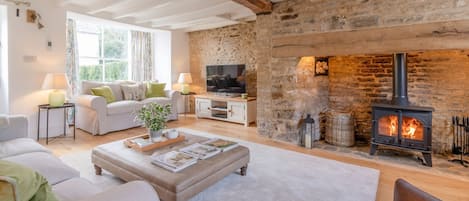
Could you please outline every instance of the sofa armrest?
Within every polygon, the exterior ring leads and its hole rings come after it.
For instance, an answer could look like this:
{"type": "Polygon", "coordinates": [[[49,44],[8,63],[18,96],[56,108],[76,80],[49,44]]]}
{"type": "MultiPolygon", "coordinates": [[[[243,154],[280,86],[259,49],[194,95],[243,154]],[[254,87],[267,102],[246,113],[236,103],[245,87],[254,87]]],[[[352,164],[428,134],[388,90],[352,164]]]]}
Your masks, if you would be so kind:
{"type": "Polygon", "coordinates": [[[0,141],[5,141],[18,138],[27,138],[28,136],[28,120],[26,116],[20,115],[10,115],[12,116],[0,117],[1,118],[3,118],[3,122],[1,127],[0,125],[0,141]]]}
{"type": "Polygon", "coordinates": [[[142,201],[158,201],[160,200],[157,193],[152,186],[148,183],[144,181],[134,181],[115,187],[103,192],[97,194],[89,198],[80,201],[137,201],[135,200],[142,201]]]}
{"type": "Polygon", "coordinates": [[[179,91],[169,90],[165,90],[165,94],[167,98],[168,97],[173,100],[175,100],[178,96],[180,92],[179,91]]]}
{"type": "Polygon", "coordinates": [[[105,109],[107,104],[105,98],[100,96],[88,95],[80,95],[75,98],[75,103],[79,106],[91,108],[96,110],[105,109]]]}

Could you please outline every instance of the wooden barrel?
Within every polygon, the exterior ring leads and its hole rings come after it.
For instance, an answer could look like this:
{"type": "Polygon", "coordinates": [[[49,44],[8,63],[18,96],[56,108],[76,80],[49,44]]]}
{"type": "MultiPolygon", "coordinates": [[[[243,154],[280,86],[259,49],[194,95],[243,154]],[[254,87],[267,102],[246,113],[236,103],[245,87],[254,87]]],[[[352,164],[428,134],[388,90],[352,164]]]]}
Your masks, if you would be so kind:
{"type": "Polygon", "coordinates": [[[353,146],[355,141],[354,132],[354,122],[353,117],[351,113],[329,112],[327,115],[327,125],[325,138],[326,142],[334,145],[343,146],[353,146]]]}

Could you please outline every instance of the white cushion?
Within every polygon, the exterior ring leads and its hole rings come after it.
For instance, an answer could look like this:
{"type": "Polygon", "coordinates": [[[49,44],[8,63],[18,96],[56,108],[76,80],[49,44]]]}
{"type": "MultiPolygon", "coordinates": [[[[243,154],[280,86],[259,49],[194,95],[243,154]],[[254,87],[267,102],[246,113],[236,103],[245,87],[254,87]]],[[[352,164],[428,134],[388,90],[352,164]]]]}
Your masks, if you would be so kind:
{"type": "Polygon", "coordinates": [[[165,97],[153,97],[151,98],[147,98],[141,101],[144,104],[153,103],[151,102],[156,103],[157,103],[161,105],[165,105],[167,104],[171,105],[172,102],[171,98],[165,97]]]}
{"type": "Polygon", "coordinates": [[[0,158],[8,157],[32,152],[41,152],[50,153],[50,151],[32,139],[28,138],[16,138],[18,139],[9,140],[0,142],[0,158]]]}
{"type": "Polygon", "coordinates": [[[87,180],[82,178],[74,178],[57,184],[52,187],[52,189],[58,200],[63,201],[75,201],[90,197],[100,192],[100,187],[94,185],[87,180]]]}
{"type": "Polygon", "coordinates": [[[124,100],[122,101],[118,101],[111,103],[107,105],[107,114],[110,115],[119,114],[123,114],[127,113],[129,114],[134,113],[142,107],[142,105],[140,102],[131,100],[124,100]]]}
{"type": "Polygon", "coordinates": [[[45,177],[49,183],[49,184],[53,185],[66,180],[80,176],[80,173],[76,170],[66,165],[56,157],[49,153],[41,152],[31,152],[33,153],[28,153],[14,156],[10,157],[2,158],[5,160],[17,163],[28,167],[36,171],[45,177]]]}
{"type": "Polygon", "coordinates": [[[143,83],[139,84],[122,84],[121,87],[124,101],[125,100],[135,100],[139,101],[144,99],[145,98],[146,90],[146,85],[143,83]]]}

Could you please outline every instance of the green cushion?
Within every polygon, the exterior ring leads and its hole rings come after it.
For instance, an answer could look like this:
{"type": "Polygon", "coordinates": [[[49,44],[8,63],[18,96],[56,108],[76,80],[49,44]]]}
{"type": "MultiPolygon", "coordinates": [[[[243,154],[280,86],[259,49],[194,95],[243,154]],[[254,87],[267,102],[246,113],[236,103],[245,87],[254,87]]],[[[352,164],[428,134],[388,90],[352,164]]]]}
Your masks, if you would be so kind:
{"type": "Polygon", "coordinates": [[[166,84],[164,83],[147,83],[147,91],[146,96],[147,98],[156,97],[166,97],[164,89],[166,84]]]}
{"type": "MultiPolygon", "coordinates": [[[[11,162],[3,160],[0,160],[0,175],[5,176],[11,178],[15,182],[16,190],[19,197],[16,199],[19,201],[58,201],[52,192],[52,191],[50,186],[47,181],[43,176],[31,169],[27,167],[11,162]]],[[[13,190],[9,190],[7,191],[0,191],[0,200],[13,200],[13,190]]],[[[12,184],[5,182],[0,182],[0,189],[12,189],[12,184]]]]}
{"type": "Polygon", "coordinates": [[[116,100],[114,95],[110,87],[108,86],[103,86],[101,87],[91,88],[91,91],[93,95],[97,96],[101,96],[105,98],[107,102],[107,103],[111,103],[115,101],[116,100]]]}

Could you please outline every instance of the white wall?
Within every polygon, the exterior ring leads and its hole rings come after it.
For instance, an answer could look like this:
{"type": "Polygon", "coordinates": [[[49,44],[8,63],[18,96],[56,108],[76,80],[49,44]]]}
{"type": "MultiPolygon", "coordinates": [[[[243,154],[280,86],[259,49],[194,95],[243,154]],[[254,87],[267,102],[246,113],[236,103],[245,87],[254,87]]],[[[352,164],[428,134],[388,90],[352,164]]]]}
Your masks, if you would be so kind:
{"type": "MultiPolygon", "coordinates": [[[[178,79],[180,73],[186,73],[190,72],[189,49],[189,38],[187,33],[182,31],[172,31],[171,34],[172,35],[171,39],[171,67],[172,71],[171,76],[173,84],[172,90],[180,90],[180,84],[177,83],[178,79]]],[[[184,111],[184,102],[182,98],[178,102],[178,111],[183,114],[184,111]]],[[[189,110],[189,108],[186,109],[189,110]]]]}
{"type": "Polygon", "coordinates": [[[155,72],[155,77],[158,81],[162,83],[166,83],[166,88],[167,90],[172,88],[172,79],[171,72],[172,74],[171,65],[171,32],[167,31],[154,31],[154,49],[155,53],[154,62],[155,69],[154,74],[155,72]]]}
{"type": "MultiPolygon", "coordinates": [[[[29,118],[29,128],[31,137],[35,136],[37,125],[37,105],[47,103],[47,92],[40,89],[46,73],[51,72],[65,72],[65,48],[66,26],[66,13],[64,9],[58,7],[54,0],[45,0],[43,1],[32,1],[29,9],[33,9],[40,13],[45,28],[39,30],[36,24],[27,23],[25,17],[25,9],[21,8],[20,17],[16,17],[16,5],[8,4],[7,14],[8,20],[8,46],[9,106],[9,113],[14,114],[26,114],[29,118]],[[47,40],[52,40],[52,48],[47,47],[47,40]]],[[[50,115],[56,118],[52,118],[52,129],[62,127],[61,122],[54,120],[61,118],[62,112],[56,112],[50,115]]]]}

